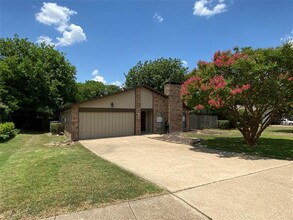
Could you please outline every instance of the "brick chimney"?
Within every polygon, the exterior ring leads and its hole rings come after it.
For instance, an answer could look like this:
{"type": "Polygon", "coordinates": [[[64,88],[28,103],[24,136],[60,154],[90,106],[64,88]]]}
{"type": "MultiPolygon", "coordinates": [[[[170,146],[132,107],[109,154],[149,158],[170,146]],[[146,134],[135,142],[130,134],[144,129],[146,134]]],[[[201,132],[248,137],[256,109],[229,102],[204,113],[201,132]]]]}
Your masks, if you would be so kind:
{"type": "Polygon", "coordinates": [[[174,132],[179,131],[179,132],[183,131],[182,124],[183,109],[181,96],[180,95],[181,83],[175,82],[167,82],[164,86],[164,92],[168,97],[168,116],[169,128],[169,132],[174,132]]]}

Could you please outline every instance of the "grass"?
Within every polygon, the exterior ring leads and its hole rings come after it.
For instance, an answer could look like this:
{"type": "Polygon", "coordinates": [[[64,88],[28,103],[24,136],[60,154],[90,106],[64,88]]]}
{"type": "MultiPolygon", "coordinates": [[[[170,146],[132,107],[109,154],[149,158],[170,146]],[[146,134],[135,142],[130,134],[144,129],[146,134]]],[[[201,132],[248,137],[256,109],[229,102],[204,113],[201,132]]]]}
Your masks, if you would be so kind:
{"type": "Polygon", "coordinates": [[[113,164],[102,159],[83,147],[79,144],[64,146],[53,146],[48,143],[65,140],[65,137],[50,136],[46,134],[22,133],[6,143],[0,143],[0,219],[34,219],[47,217],[59,214],[92,208],[131,199],[146,197],[155,194],[160,194],[164,191],[156,186],[120,168],[113,164]]]}
{"type": "Polygon", "coordinates": [[[279,159],[293,159],[293,126],[271,126],[265,130],[255,146],[249,146],[244,144],[244,140],[241,134],[238,130],[229,130],[207,129],[200,131],[186,134],[188,137],[199,138],[203,139],[203,143],[207,148],[240,153],[245,153],[249,155],[255,155],[262,156],[279,159]]]}

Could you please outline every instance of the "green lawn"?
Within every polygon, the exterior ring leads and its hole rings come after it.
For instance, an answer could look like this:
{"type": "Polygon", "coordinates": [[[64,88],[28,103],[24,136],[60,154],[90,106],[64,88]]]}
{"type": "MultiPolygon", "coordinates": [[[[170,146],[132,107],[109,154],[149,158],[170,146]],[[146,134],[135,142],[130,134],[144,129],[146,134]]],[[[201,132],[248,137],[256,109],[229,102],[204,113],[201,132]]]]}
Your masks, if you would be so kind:
{"type": "Polygon", "coordinates": [[[207,148],[235,152],[243,152],[252,155],[256,155],[274,158],[281,159],[293,159],[293,126],[271,126],[265,130],[262,135],[259,139],[256,146],[252,147],[244,144],[243,138],[241,134],[238,130],[229,130],[209,129],[201,130],[197,132],[193,132],[186,134],[186,136],[196,138],[200,138],[204,140],[203,143],[207,148]]]}
{"type": "Polygon", "coordinates": [[[50,136],[46,134],[22,133],[13,139],[5,143],[0,143],[0,219],[34,219],[43,217],[101,206],[111,203],[163,193],[162,189],[102,159],[83,147],[79,144],[64,146],[53,146],[48,144],[52,142],[58,142],[66,139],[63,137],[50,136]]]}

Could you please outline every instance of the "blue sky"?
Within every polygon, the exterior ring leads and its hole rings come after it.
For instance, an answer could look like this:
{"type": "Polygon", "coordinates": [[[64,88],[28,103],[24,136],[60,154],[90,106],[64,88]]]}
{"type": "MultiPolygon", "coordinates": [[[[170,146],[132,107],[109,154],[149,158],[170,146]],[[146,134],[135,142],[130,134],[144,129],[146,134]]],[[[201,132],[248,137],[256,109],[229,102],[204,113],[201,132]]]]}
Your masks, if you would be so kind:
{"type": "Polygon", "coordinates": [[[16,33],[22,38],[27,38],[33,42],[44,41],[55,44],[57,49],[65,53],[68,60],[77,67],[77,81],[81,82],[93,79],[111,84],[115,82],[119,84],[124,82],[124,74],[139,61],[151,60],[163,57],[167,58],[171,57],[182,59],[191,71],[199,60],[210,60],[216,50],[223,50],[230,49],[236,46],[242,47],[246,46],[259,47],[273,47],[282,44],[282,39],[293,40],[293,0],[262,0],[258,1],[250,0],[231,0],[155,1],[144,0],[136,1],[122,1],[114,0],[106,1],[90,0],[58,1],[0,0],[0,37],[12,37],[16,33]]]}

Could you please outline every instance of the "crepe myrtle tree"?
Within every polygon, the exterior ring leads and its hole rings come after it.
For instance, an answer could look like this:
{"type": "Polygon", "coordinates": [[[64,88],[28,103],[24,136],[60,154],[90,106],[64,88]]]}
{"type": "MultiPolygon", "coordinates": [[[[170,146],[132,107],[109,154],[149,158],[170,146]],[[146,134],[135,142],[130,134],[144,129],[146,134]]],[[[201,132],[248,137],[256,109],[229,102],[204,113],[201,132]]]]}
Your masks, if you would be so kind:
{"type": "Polygon", "coordinates": [[[263,49],[241,48],[243,49],[236,48],[232,51],[217,51],[214,56],[211,62],[199,61],[193,75],[183,83],[181,90],[181,95],[186,105],[192,107],[196,110],[201,110],[205,108],[214,109],[223,113],[236,127],[242,134],[247,145],[255,145],[257,140],[264,131],[276,117],[292,112],[293,90],[293,48],[291,44],[285,44],[279,47],[263,49]]]}

